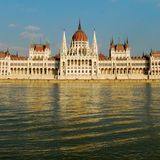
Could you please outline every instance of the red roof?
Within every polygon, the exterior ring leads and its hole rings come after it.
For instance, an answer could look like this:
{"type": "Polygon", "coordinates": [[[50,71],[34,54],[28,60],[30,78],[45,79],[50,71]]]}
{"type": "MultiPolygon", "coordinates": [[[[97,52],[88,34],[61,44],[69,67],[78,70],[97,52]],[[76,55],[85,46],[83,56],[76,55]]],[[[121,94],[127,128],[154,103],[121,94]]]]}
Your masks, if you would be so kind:
{"type": "Polygon", "coordinates": [[[6,52],[0,52],[0,58],[4,58],[8,55],[7,54],[6,52]]]}
{"type": "Polygon", "coordinates": [[[37,52],[42,52],[46,50],[46,49],[50,49],[49,45],[48,44],[42,45],[44,44],[33,44],[35,45],[31,45],[31,48],[35,49],[33,50],[37,52]]]}
{"type": "Polygon", "coordinates": [[[79,31],[76,31],[72,37],[72,40],[75,41],[87,41],[87,39],[88,39],[86,34],[84,34],[86,33],[81,30],[77,30],[79,31]]]}
{"type": "Polygon", "coordinates": [[[128,50],[129,46],[128,44],[120,44],[114,45],[113,42],[110,46],[110,48],[115,50],[116,51],[120,52],[121,50],[121,52],[126,51],[127,48],[128,50]]]}
{"type": "Polygon", "coordinates": [[[154,51],[153,53],[152,51],[152,56],[155,57],[160,57],[160,51],[154,51]]]}
{"type": "Polygon", "coordinates": [[[107,59],[105,55],[101,53],[99,55],[99,60],[102,61],[103,61],[107,59]]]}
{"type": "Polygon", "coordinates": [[[78,29],[74,34],[72,37],[72,40],[75,41],[87,41],[87,38],[88,40],[86,33],[81,29],[81,25],[79,20],[79,24],[78,29]]]}
{"type": "Polygon", "coordinates": [[[56,56],[54,57],[56,60],[60,60],[60,54],[56,54],[58,55],[54,55],[56,56]]]}
{"type": "Polygon", "coordinates": [[[122,44],[118,44],[116,47],[116,51],[124,51],[125,50],[123,45],[122,44]]]}
{"type": "Polygon", "coordinates": [[[10,58],[11,56],[11,60],[27,60],[27,57],[20,56],[16,55],[11,55],[10,58]]]}

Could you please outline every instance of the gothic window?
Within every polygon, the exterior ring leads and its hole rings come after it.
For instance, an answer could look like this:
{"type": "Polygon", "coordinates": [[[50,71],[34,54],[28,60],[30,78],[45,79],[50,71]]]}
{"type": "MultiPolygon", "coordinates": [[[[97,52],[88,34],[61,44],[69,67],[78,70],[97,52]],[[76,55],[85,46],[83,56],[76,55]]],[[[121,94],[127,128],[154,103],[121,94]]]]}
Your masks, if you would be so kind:
{"type": "Polygon", "coordinates": [[[44,74],[47,74],[46,67],[44,70],[44,74]]]}
{"type": "Polygon", "coordinates": [[[89,66],[93,65],[92,64],[92,61],[90,59],[89,61],[89,66]]]}
{"type": "Polygon", "coordinates": [[[78,60],[78,64],[80,67],[80,60],[78,60]]]}
{"type": "Polygon", "coordinates": [[[71,60],[71,65],[73,65],[73,60],[71,60]]]}
{"type": "Polygon", "coordinates": [[[81,55],[81,47],[79,50],[79,54],[81,55]]]}
{"type": "Polygon", "coordinates": [[[68,60],[68,66],[70,66],[70,60],[68,60]]]}

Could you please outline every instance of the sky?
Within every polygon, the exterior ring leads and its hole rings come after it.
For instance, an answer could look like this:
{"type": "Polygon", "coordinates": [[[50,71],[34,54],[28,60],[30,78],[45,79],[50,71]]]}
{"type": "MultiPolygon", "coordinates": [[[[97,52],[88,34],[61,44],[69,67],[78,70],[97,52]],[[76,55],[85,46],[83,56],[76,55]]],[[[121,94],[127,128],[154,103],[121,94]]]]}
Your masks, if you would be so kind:
{"type": "Polygon", "coordinates": [[[0,50],[8,50],[13,53],[18,53],[22,55],[28,55],[29,45],[32,43],[43,43],[48,42],[51,44],[52,54],[54,55],[58,53],[61,44],[63,31],[65,28],[68,46],[70,46],[72,36],[77,29],[79,18],[81,21],[82,29],[84,30],[88,37],[90,44],[92,43],[93,34],[94,28],[96,31],[97,39],[99,51],[108,56],[109,44],[111,39],[114,38],[115,43],[123,43],[128,36],[132,56],[140,56],[143,52],[147,54],[151,50],[160,50],[160,0],[0,0],[0,50]]]}

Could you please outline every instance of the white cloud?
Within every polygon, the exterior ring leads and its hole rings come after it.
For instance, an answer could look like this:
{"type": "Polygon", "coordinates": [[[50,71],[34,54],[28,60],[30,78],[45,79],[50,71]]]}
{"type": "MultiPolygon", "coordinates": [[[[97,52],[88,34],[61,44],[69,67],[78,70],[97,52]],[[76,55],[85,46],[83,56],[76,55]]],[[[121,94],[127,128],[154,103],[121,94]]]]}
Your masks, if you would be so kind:
{"type": "MultiPolygon", "coordinates": [[[[23,29],[25,30],[18,35],[21,37],[19,38],[32,40],[38,38],[43,38],[44,36],[44,34],[40,33],[40,27],[32,25],[27,25],[29,26],[25,26],[23,29]]],[[[23,50],[23,48],[14,46],[10,46],[6,44],[2,43],[0,43],[0,49],[5,49],[10,48],[14,50],[23,50]]],[[[21,26],[13,23],[12,23],[8,25],[8,27],[13,28],[18,27],[16,26],[21,26]]],[[[20,27],[19,28],[20,30],[20,27]]]]}
{"type": "Polygon", "coordinates": [[[8,27],[13,28],[17,27],[17,25],[13,23],[12,23],[8,25],[8,27]]]}
{"type": "Polygon", "coordinates": [[[24,32],[20,33],[20,37],[23,39],[30,39],[41,38],[45,37],[43,36],[45,35],[39,32],[40,31],[40,27],[35,26],[31,25],[29,25],[23,28],[25,29],[24,32]]]}
{"type": "Polygon", "coordinates": [[[39,38],[43,38],[44,36],[44,34],[40,33],[36,33],[27,31],[23,31],[25,32],[20,33],[20,37],[24,39],[30,39],[39,38]]]}
{"type": "Polygon", "coordinates": [[[34,31],[39,31],[41,29],[39,27],[31,25],[28,26],[27,27],[26,25],[25,30],[33,32],[34,31]]]}
{"type": "Polygon", "coordinates": [[[0,50],[5,50],[9,49],[10,51],[15,52],[15,51],[18,52],[16,51],[22,52],[23,50],[23,52],[28,50],[27,49],[19,46],[15,46],[4,43],[0,42],[0,50]]]}

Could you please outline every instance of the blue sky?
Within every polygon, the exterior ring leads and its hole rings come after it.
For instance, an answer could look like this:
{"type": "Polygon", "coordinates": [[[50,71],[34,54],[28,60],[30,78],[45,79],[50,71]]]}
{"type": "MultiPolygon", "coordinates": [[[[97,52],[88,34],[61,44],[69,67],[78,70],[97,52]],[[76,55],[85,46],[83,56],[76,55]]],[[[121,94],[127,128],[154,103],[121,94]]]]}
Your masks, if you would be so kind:
{"type": "Polygon", "coordinates": [[[82,27],[88,36],[90,44],[92,41],[94,27],[96,29],[99,51],[103,52],[106,55],[108,55],[109,42],[113,36],[116,42],[120,41],[123,42],[128,36],[133,56],[138,55],[142,55],[143,51],[147,53],[150,52],[150,49],[156,50],[160,50],[160,0],[0,0],[0,17],[1,21],[0,26],[0,50],[6,49],[8,48],[15,53],[18,52],[23,55],[28,55],[28,48],[31,42],[39,43],[42,42],[49,41],[51,45],[54,56],[58,51],[60,47],[63,29],[67,30],[66,31],[68,46],[70,45],[72,35],[76,31],[79,19],[81,19],[82,27]]]}

